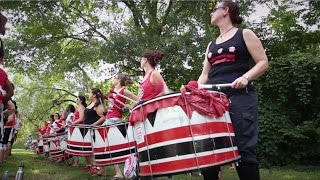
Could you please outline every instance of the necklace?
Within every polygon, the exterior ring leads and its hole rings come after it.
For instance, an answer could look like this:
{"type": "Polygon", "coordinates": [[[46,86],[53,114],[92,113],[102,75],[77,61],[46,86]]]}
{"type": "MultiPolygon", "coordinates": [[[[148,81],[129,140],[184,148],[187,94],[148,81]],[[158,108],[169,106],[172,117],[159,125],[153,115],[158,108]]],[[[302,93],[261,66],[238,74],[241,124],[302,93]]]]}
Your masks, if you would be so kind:
{"type": "Polygon", "coordinates": [[[221,39],[223,35],[224,35],[234,28],[234,26],[232,26],[232,27],[223,33],[219,35],[219,36],[221,39]]]}

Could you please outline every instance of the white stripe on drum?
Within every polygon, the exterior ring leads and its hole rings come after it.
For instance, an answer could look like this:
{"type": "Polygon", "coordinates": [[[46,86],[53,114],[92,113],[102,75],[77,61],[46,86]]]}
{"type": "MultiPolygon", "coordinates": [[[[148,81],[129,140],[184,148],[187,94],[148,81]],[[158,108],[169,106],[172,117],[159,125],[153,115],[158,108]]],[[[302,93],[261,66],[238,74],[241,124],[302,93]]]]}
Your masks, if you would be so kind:
{"type": "MultiPolygon", "coordinates": [[[[138,148],[138,152],[141,152],[147,150],[147,148],[151,149],[153,148],[160,147],[168,145],[180,143],[187,142],[194,140],[200,140],[210,138],[225,137],[232,137],[236,135],[233,133],[214,133],[216,134],[211,134],[199,136],[194,136],[193,138],[191,137],[178,139],[162,142],[150,145],[151,146],[146,147],[138,148]]],[[[147,141],[144,142],[147,143],[147,141]]]]}
{"type": "Polygon", "coordinates": [[[124,158],[128,158],[131,154],[127,155],[121,156],[115,158],[101,159],[95,159],[95,162],[102,162],[108,160],[109,161],[113,160],[111,161],[116,161],[116,160],[124,158]]]}
{"type": "MultiPolygon", "coordinates": [[[[151,164],[155,164],[169,162],[184,159],[194,158],[196,157],[195,154],[187,154],[189,155],[184,155],[178,156],[167,158],[157,160],[142,162],[138,164],[141,166],[149,166],[149,162],[151,164]]],[[[229,148],[225,148],[212,151],[203,152],[201,153],[197,153],[197,157],[207,156],[210,155],[222,153],[235,151],[238,150],[237,147],[231,147],[229,148]]],[[[237,158],[237,156],[234,157],[237,158]]]]}

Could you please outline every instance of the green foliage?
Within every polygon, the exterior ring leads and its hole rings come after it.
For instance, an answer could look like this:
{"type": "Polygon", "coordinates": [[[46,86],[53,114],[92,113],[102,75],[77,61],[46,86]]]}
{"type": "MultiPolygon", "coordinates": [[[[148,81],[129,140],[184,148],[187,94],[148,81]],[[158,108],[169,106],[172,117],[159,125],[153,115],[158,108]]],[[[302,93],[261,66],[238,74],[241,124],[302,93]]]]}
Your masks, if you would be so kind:
{"type": "MultiPolygon", "coordinates": [[[[160,69],[169,87],[175,91],[179,89],[181,85],[198,78],[202,68],[203,54],[207,45],[218,33],[218,29],[211,26],[209,15],[216,1],[108,1],[104,2],[91,0],[79,1],[63,0],[61,1],[5,1],[0,3],[8,13],[9,20],[14,28],[8,33],[9,37],[5,39],[6,57],[5,66],[10,66],[14,72],[23,75],[13,80],[18,88],[15,96],[22,111],[24,126],[21,130],[22,134],[29,134],[47,118],[48,114],[53,113],[68,103],[52,104],[53,100],[59,100],[67,99],[74,100],[73,96],[64,91],[88,95],[92,87],[98,87],[106,94],[111,86],[110,82],[96,82],[91,78],[91,73],[98,73],[98,69],[102,62],[112,64],[116,70],[129,74],[137,80],[141,77],[140,63],[137,59],[145,49],[159,49],[165,51],[165,57],[160,63],[160,69]]],[[[259,0],[254,2],[248,1],[240,1],[241,14],[248,15],[254,10],[253,4],[258,3],[267,5],[271,10],[268,16],[254,30],[262,40],[270,61],[270,68],[267,74],[258,81],[257,85],[260,101],[260,122],[261,128],[259,155],[263,164],[267,166],[280,165],[291,163],[316,163],[319,159],[320,113],[319,75],[320,31],[315,26],[319,25],[320,1],[275,1],[259,0]]],[[[134,85],[127,88],[136,93],[138,84],[134,85]]]]}
{"type": "Polygon", "coordinates": [[[319,153],[320,147],[320,135],[319,131],[320,125],[319,121],[320,109],[320,80],[319,75],[320,61],[319,57],[305,53],[303,54],[296,54],[275,59],[270,62],[270,68],[266,76],[261,79],[258,84],[258,88],[261,107],[260,108],[260,133],[259,156],[262,162],[265,166],[282,165],[293,163],[312,164],[317,164],[320,159],[319,153]]]}

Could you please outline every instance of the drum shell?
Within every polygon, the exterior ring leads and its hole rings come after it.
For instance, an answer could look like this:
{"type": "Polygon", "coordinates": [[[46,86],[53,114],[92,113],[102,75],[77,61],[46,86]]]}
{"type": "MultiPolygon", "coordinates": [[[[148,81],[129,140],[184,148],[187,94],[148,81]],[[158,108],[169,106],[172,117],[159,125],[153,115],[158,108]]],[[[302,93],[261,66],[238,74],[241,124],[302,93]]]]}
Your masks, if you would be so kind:
{"type": "MultiPolygon", "coordinates": [[[[234,144],[234,132],[228,111],[226,111],[222,117],[217,118],[201,115],[195,111],[191,112],[187,112],[178,105],[170,107],[160,108],[153,112],[148,114],[147,118],[134,124],[134,136],[137,143],[137,149],[139,156],[139,175],[144,176],[157,176],[180,173],[228,163],[238,160],[240,158],[237,147],[234,144]],[[188,117],[187,113],[191,113],[191,119],[188,117]]],[[[161,100],[166,100],[171,101],[169,96],[158,97],[161,100]]],[[[140,108],[144,108],[143,104],[140,108]]]]}
{"type": "Polygon", "coordinates": [[[92,141],[91,128],[87,126],[71,125],[67,127],[67,147],[66,152],[71,155],[84,156],[91,156],[93,155],[92,146],[92,141]]]}
{"type": "Polygon", "coordinates": [[[64,149],[61,149],[60,143],[64,141],[65,141],[66,137],[66,133],[60,133],[58,134],[51,134],[47,136],[43,136],[44,144],[44,150],[45,148],[45,144],[48,143],[48,147],[49,157],[54,158],[52,159],[57,159],[65,157],[64,156],[64,149]]]}
{"type": "Polygon", "coordinates": [[[133,134],[132,127],[127,123],[121,123],[119,124],[109,125],[107,126],[93,127],[93,152],[94,156],[95,164],[99,166],[104,166],[121,163],[124,163],[125,161],[130,155],[135,153],[135,142],[133,138],[133,134]]]}

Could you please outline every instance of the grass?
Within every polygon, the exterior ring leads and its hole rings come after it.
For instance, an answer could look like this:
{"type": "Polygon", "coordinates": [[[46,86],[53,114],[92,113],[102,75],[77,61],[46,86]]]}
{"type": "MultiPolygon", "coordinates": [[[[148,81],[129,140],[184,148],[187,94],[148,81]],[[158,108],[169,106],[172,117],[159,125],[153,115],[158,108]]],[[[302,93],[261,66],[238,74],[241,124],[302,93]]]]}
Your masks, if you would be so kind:
{"type": "MultiPolygon", "coordinates": [[[[14,179],[17,170],[20,163],[24,163],[25,167],[24,172],[24,180],[86,180],[93,179],[97,180],[104,179],[109,179],[114,175],[114,171],[111,167],[107,167],[108,177],[99,177],[93,176],[75,167],[70,167],[66,165],[53,162],[44,157],[36,155],[30,151],[26,151],[23,149],[14,149],[11,157],[10,155],[6,163],[0,164],[0,173],[1,177],[4,171],[8,169],[10,179],[14,179]]],[[[263,169],[260,170],[261,178],[263,180],[316,180],[320,179],[320,167],[316,167],[310,168],[305,166],[301,167],[294,166],[294,167],[285,168],[263,169]]],[[[237,174],[235,170],[230,170],[226,167],[224,170],[223,180],[238,180],[237,174]]],[[[195,174],[191,176],[183,175],[179,175],[173,176],[172,180],[200,180],[203,178],[195,174]]],[[[78,166],[82,167],[84,164],[83,159],[78,166]]],[[[165,179],[169,179],[165,177],[161,177],[160,180],[165,179]]]]}

